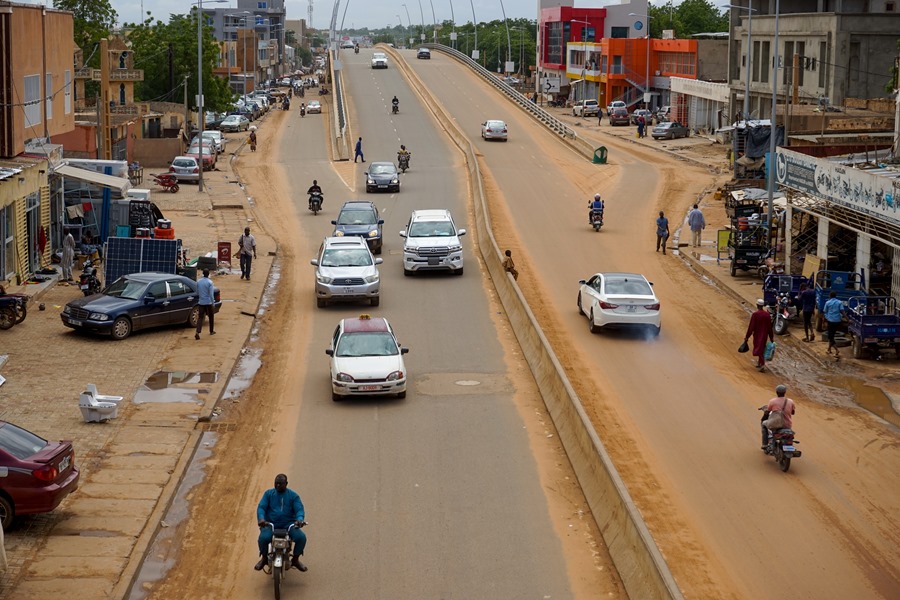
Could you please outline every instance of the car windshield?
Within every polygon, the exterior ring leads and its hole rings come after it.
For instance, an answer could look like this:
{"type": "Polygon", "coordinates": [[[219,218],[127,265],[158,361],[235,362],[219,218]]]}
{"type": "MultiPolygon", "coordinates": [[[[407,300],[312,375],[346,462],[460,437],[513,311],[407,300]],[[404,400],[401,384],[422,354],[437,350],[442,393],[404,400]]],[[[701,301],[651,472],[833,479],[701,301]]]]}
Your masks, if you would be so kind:
{"type": "Polygon", "coordinates": [[[335,355],[339,357],[395,356],[399,354],[399,349],[392,335],[388,332],[359,332],[361,333],[344,334],[339,340],[335,355]]]}
{"type": "Polygon", "coordinates": [[[604,288],[606,295],[648,296],[652,296],[653,292],[649,285],[644,279],[630,278],[607,278],[605,282],[604,288]]]}
{"type": "Polygon", "coordinates": [[[107,287],[103,293],[109,296],[127,299],[138,299],[142,297],[147,285],[146,283],[133,280],[123,277],[117,280],[107,287]]]}
{"type": "Polygon", "coordinates": [[[176,160],[171,164],[176,167],[193,167],[197,164],[192,160],[176,160]]]}
{"type": "Polygon", "coordinates": [[[672,127],[673,125],[673,123],[660,123],[658,127],[662,129],[666,129],[672,127]]]}
{"type": "Polygon", "coordinates": [[[492,128],[501,128],[505,126],[505,124],[501,121],[488,121],[487,123],[487,127],[492,128]]]}
{"type": "Polygon", "coordinates": [[[370,174],[391,174],[395,172],[395,168],[393,164],[374,164],[370,169],[370,174]]]}
{"type": "Polygon", "coordinates": [[[376,223],[375,213],[371,210],[367,210],[342,210],[337,220],[337,225],[370,225],[376,223]]]}
{"type": "Polygon", "coordinates": [[[455,233],[452,223],[448,221],[419,221],[412,224],[408,233],[408,237],[444,237],[453,236],[455,233]]]}
{"type": "Polygon", "coordinates": [[[48,445],[47,440],[17,426],[5,422],[0,428],[0,449],[6,452],[20,460],[23,460],[39,452],[48,445]]]}
{"type": "Polygon", "coordinates": [[[368,251],[360,248],[353,249],[326,249],[323,254],[321,262],[321,266],[326,267],[353,267],[368,266],[372,265],[372,260],[368,251]]]}

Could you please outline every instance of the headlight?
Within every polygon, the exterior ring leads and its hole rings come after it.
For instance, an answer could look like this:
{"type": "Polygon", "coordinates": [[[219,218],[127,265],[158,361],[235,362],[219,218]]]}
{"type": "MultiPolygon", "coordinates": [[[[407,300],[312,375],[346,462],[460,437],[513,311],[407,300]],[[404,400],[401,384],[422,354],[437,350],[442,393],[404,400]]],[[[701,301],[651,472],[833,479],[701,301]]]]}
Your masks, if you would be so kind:
{"type": "Polygon", "coordinates": [[[396,381],[402,379],[403,379],[404,375],[402,371],[395,371],[391,373],[386,377],[387,382],[388,381],[396,381]]]}
{"type": "Polygon", "coordinates": [[[367,235],[373,238],[378,236],[378,230],[376,229],[374,230],[370,230],[367,235]]]}
{"type": "Polygon", "coordinates": [[[399,178],[395,177],[391,180],[392,185],[393,184],[395,184],[399,183],[399,178]]]}
{"type": "Polygon", "coordinates": [[[352,377],[349,375],[345,373],[341,372],[336,375],[335,379],[340,382],[348,383],[352,383],[354,381],[352,377]]]}
{"type": "Polygon", "coordinates": [[[330,284],[333,280],[333,278],[322,275],[317,273],[316,276],[318,282],[322,284],[330,284]]]}
{"type": "Polygon", "coordinates": [[[365,281],[368,283],[374,283],[378,281],[379,279],[379,274],[376,273],[376,274],[365,277],[365,281]]]}
{"type": "Polygon", "coordinates": [[[106,321],[110,318],[109,317],[108,315],[103,313],[91,312],[89,316],[90,321],[91,320],[100,321],[106,321]]]}
{"type": "Polygon", "coordinates": [[[373,179],[369,178],[367,180],[367,184],[372,185],[376,184],[375,183],[375,181],[373,179]]]}
{"type": "Polygon", "coordinates": [[[344,232],[339,230],[339,231],[334,232],[334,237],[342,237],[346,234],[344,232]]]}
{"type": "Polygon", "coordinates": [[[463,249],[461,245],[452,245],[454,246],[449,246],[448,251],[452,253],[455,252],[459,252],[463,249]]]}
{"type": "Polygon", "coordinates": [[[63,310],[63,314],[70,314],[71,312],[71,308],[67,305],[66,305],[63,310]]]}

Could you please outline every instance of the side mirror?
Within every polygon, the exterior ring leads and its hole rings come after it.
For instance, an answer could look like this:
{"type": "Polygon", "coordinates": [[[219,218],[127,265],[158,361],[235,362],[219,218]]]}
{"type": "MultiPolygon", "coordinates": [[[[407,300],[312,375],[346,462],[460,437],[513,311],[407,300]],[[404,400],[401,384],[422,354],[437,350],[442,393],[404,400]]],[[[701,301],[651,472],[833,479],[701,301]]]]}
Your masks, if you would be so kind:
{"type": "Polygon", "coordinates": [[[406,230],[403,230],[399,232],[400,237],[405,238],[407,237],[407,233],[406,230]]]}
{"type": "Polygon", "coordinates": [[[331,223],[333,225],[337,225],[337,224],[336,220],[332,220],[331,223]]]}
{"type": "Polygon", "coordinates": [[[383,220],[385,219],[379,219],[377,222],[378,225],[383,225],[385,221],[383,220]]]}
{"type": "Polygon", "coordinates": [[[400,350],[401,355],[406,354],[409,352],[409,348],[401,347],[400,350]]]}
{"type": "Polygon", "coordinates": [[[325,350],[326,355],[331,356],[335,355],[334,354],[334,350],[329,348],[325,350]]]}
{"type": "Polygon", "coordinates": [[[581,278],[578,282],[578,283],[583,285],[586,284],[586,280],[582,279],[581,278]]]}
{"type": "Polygon", "coordinates": [[[378,265],[383,264],[383,259],[381,258],[376,258],[375,260],[375,264],[378,265]]]}
{"type": "Polygon", "coordinates": [[[0,477],[8,477],[9,471],[8,467],[0,467],[0,477]]]}
{"type": "Polygon", "coordinates": [[[466,229],[459,229],[457,232],[457,236],[464,236],[466,233],[466,229]]]}
{"type": "Polygon", "coordinates": [[[152,303],[154,300],[153,296],[147,295],[143,298],[143,302],[145,305],[148,304],[152,303]]]}
{"type": "Polygon", "coordinates": [[[317,259],[311,259],[310,262],[310,264],[314,266],[318,266],[319,263],[317,259]]]}

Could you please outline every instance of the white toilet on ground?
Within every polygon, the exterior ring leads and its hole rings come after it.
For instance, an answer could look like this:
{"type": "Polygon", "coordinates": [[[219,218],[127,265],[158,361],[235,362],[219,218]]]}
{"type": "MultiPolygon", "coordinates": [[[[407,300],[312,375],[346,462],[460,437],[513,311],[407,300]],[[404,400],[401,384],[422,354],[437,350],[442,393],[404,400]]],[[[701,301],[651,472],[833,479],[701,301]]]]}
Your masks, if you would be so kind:
{"type": "Polygon", "coordinates": [[[124,398],[120,396],[107,396],[99,394],[95,384],[87,384],[85,391],[81,393],[79,401],[79,407],[82,413],[85,422],[102,422],[117,418],[118,403],[124,398]]]}

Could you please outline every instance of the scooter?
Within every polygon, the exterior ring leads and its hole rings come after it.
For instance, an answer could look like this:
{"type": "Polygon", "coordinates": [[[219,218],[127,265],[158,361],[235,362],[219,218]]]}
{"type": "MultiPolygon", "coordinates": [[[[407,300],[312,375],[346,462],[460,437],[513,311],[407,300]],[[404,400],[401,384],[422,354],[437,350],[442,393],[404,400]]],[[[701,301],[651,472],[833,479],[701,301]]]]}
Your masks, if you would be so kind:
{"type": "MultiPolygon", "coordinates": [[[[769,443],[764,451],[766,455],[772,456],[783,472],[787,472],[790,467],[791,459],[802,457],[802,452],[794,446],[800,442],[794,438],[795,433],[792,429],[786,428],[781,428],[776,430],[768,430],[768,435],[769,443]]],[[[768,406],[762,406],[759,410],[766,411],[768,406]]],[[[766,428],[763,423],[762,427],[766,428]]]]}
{"type": "Polygon", "coordinates": [[[395,104],[392,104],[392,114],[398,114],[399,112],[399,106],[397,103],[393,103],[395,104]]]}
{"type": "Polygon", "coordinates": [[[323,195],[319,193],[314,193],[309,195],[309,208],[315,216],[321,210],[323,201],[323,195]]]}
{"type": "Polygon", "coordinates": [[[356,49],[354,50],[355,54],[359,54],[359,48],[358,46],[354,48],[356,49]]]}
{"type": "MultiPolygon", "coordinates": [[[[269,523],[266,526],[270,527],[273,532],[273,537],[268,548],[268,565],[263,568],[264,573],[273,575],[275,600],[280,600],[282,580],[291,567],[292,548],[293,544],[290,535],[290,531],[296,526],[292,524],[286,529],[276,529],[273,524],[269,523]]],[[[306,525],[306,522],[302,522],[301,527],[306,525]]]]}
{"type": "Polygon", "coordinates": [[[784,274],[785,270],[784,261],[776,260],[775,255],[775,248],[771,248],[759,261],[758,270],[758,274],[764,281],[767,275],[774,274],[784,274]]]}
{"type": "Polygon", "coordinates": [[[773,329],[775,334],[779,335],[783,335],[787,333],[788,325],[789,321],[793,320],[798,316],[798,312],[797,308],[786,293],[780,293],[777,298],[776,304],[767,306],[773,320],[773,329]]]}
{"type": "Polygon", "coordinates": [[[324,87],[319,89],[318,94],[320,96],[329,94],[329,92],[326,87],[325,89],[324,87]]]}
{"type": "Polygon", "coordinates": [[[402,154],[398,153],[398,167],[401,172],[404,173],[409,169],[410,158],[410,154],[402,154]]]}
{"type": "Polygon", "coordinates": [[[596,209],[592,208],[593,203],[589,201],[588,206],[590,210],[590,224],[593,228],[595,232],[599,232],[603,224],[603,209],[596,209]]]}
{"type": "Polygon", "coordinates": [[[88,296],[99,293],[102,287],[101,282],[98,276],[98,271],[91,260],[89,259],[84,262],[82,273],[79,278],[79,287],[84,296],[88,296]]]}
{"type": "Polygon", "coordinates": [[[301,105],[300,111],[301,117],[305,117],[306,112],[306,108],[305,105],[301,105]]]}

